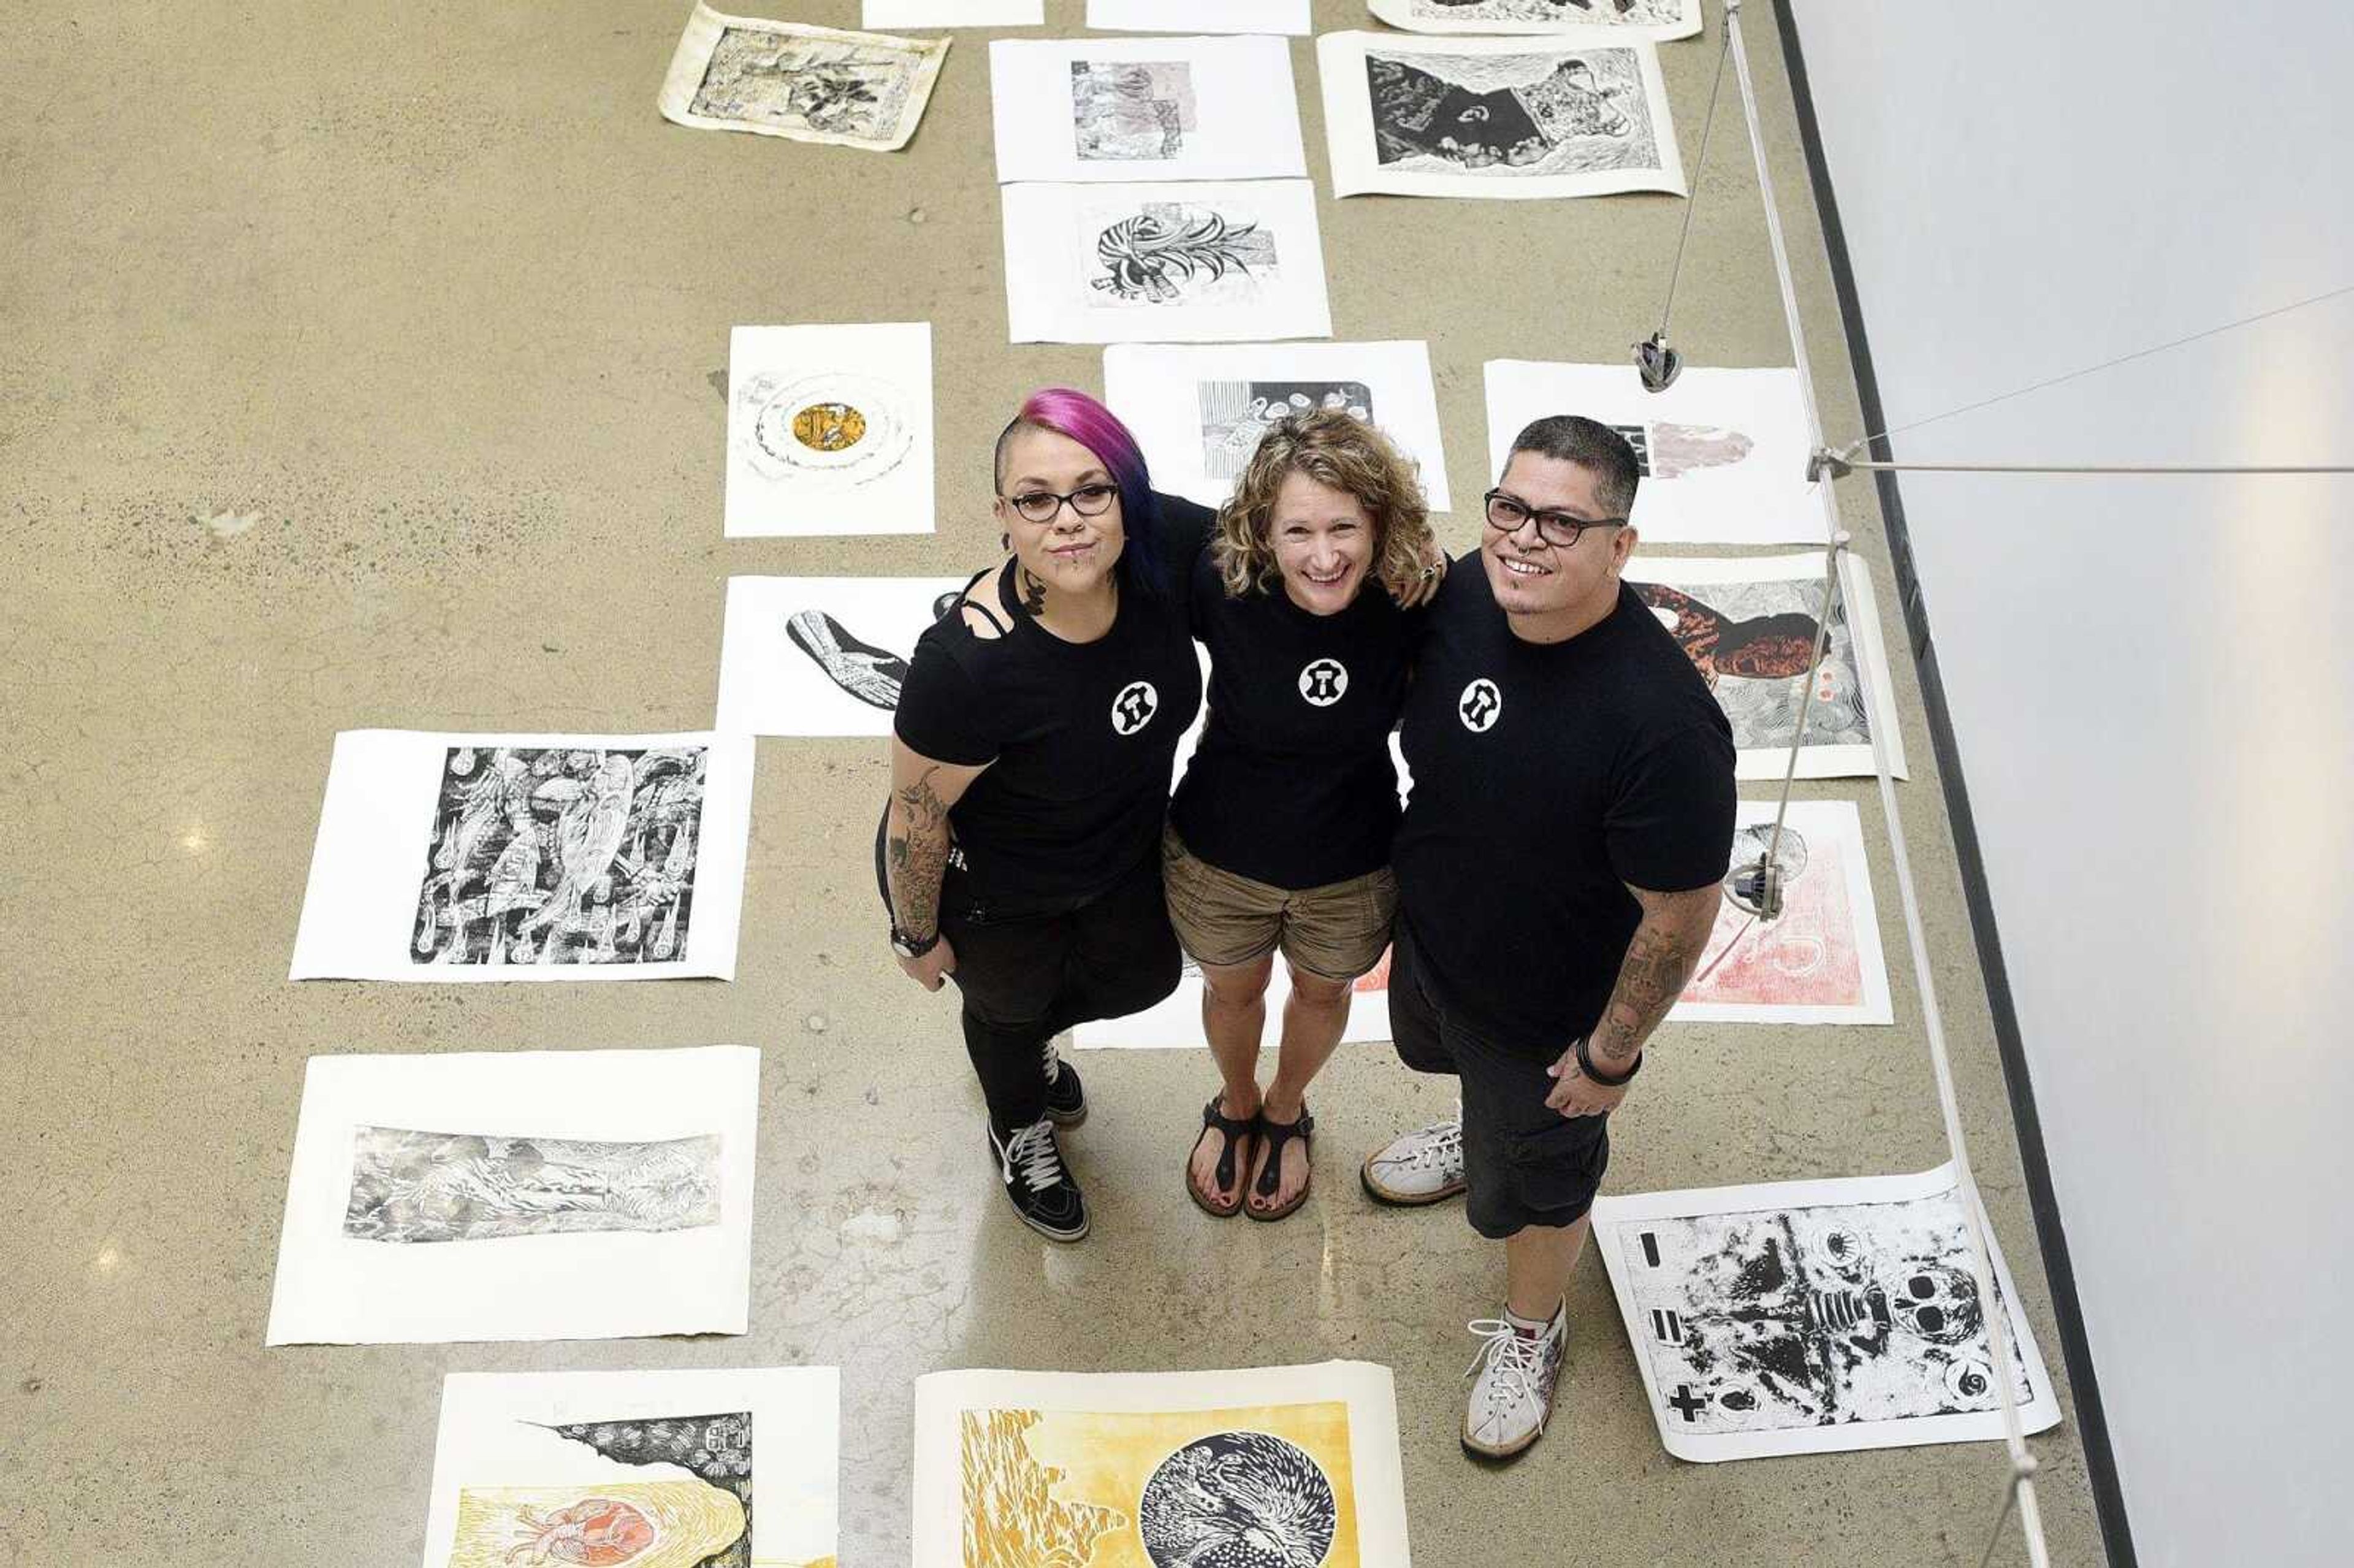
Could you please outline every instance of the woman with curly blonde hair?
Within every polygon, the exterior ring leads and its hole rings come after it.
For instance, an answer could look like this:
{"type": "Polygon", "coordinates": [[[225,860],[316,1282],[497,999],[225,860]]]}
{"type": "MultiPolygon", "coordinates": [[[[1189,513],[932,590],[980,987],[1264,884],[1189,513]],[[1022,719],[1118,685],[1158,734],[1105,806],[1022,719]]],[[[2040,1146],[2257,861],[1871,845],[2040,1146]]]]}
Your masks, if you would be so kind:
{"type": "Polygon", "coordinates": [[[1208,723],[1172,801],[1162,853],[1171,923],[1204,978],[1204,1022],[1224,1084],[1206,1107],[1185,1173],[1189,1195],[1213,1215],[1282,1219],[1308,1198],[1311,1171],[1306,1088],[1341,1040],[1354,980],[1373,969],[1386,948],[1397,895],[1387,860],[1400,806],[1388,740],[1404,702],[1423,602],[1445,568],[1413,467],[1374,428],[1339,410],[1318,410],[1281,420],[1261,440],[1193,570],[1189,608],[1193,635],[1212,655],[1208,723]],[[1290,984],[1275,1078],[1263,1093],[1256,1071],[1275,953],[1286,958],[1290,984]]]}

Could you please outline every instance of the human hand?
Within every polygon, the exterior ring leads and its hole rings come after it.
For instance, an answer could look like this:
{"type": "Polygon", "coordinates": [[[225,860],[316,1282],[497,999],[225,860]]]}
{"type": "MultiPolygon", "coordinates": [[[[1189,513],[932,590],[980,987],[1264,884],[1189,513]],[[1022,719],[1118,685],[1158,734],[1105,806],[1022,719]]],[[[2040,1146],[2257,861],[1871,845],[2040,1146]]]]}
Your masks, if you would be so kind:
{"type": "Polygon", "coordinates": [[[894,955],[903,971],[929,991],[937,991],[940,989],[945,978],[956,969],[956,953],[943,932],[930,949],[917,959],[894,955]]]}
{"type": "Polygon", "coordinates": [[[1422,573],[1397,599],[1402,608],[1414,609],[1427,603],[1435,596],[1445,578],[1449,564],[1448,559],[1434,538],[1426,544],[1422,573]]]}
{"type": "Polygon", "coordinates": [[[1578,1064],[1575,1044],[1545,1072],[1557,1082],[1544,1103],[1567,1118],[1606,1115],[1616,1109],[1626,1096],[1628,1086],[1605,1086],[1585,1075],[1578,1064]]]}

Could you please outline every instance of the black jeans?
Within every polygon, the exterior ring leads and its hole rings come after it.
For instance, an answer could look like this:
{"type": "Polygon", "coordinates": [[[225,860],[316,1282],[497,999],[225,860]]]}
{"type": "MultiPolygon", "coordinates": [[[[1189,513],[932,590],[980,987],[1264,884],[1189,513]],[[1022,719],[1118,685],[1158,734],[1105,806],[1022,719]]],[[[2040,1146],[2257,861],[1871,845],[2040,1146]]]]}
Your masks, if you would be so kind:
{"type": "Polygon", "coordinates": [[[1043,1050],[1052,1036],[1078,1023],[1135,1012],[1161,1001],[1174,991],[1181,972],[1181,951],[1167,916],[1157,853],[1105,892],[1075,909],[1056,914],[1011,917],[994,916],[953,885],[943,890],[940,927],[955,952],[956,968],[950,977],[962,994],[962,1033],[994,1127],[1002,1137],[1044,1117],[1047,1102],[1043,1050]]]}
{"type": "Polygon", "coordinates": [[[1452,1020],[1431,990],[1406,920],[1400,917],[1394,931],[1388,995],[1394,1049],[1405,1065],[1419,1072],[1456,1075],[1460,1082],[1463,1149],[1468,1186],[1467,1215],[1476,1232],[1490,1240],[1506,1239],[1526,1226],[1567,1227],[1588,1212],[1607,1166],[1609,1149],[1606,1117],[1566,1118],[1544,1104],[1555,1083],[1544,1070],[1567,1047],[1568,1040],[1514,1050],[1484,1038],[1452,1020]]]}

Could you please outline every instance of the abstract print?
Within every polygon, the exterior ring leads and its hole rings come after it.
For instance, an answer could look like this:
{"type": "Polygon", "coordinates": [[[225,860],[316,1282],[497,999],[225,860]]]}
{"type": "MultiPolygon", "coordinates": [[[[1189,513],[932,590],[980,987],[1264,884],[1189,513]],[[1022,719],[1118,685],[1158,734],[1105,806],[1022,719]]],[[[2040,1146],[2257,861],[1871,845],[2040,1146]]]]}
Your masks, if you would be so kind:
{"type": "Polygon", "coordinates": [[[888,45],[807,37],[751,27],[729,26],[721,31],[688,109],[699,117],[811,131],[865,142],[883,142],[895,135],[919,78],[923,56],[888,45]]]}
{"type": "MultiPolygon", "coordinates": [[[[1820,584],[1801,578],[1694,585],[1691,591],[1656,582],[1631,582],[1632,588],[1670,630],[1711,688],[1730,721],[1739,749],[1787,748],[1796,738],[1802,686],[1819,627],[1820,584]]],[[[1872,736],[1866,695],[1859,673],[1844,602],[1833,604],[1829,635],[1807,719],[1804,746],[1869,746],[1872,736]]]]}
{"type": "Polygon", "coordinates": [[[1331,1483],[1311,1456],[1294,1444],[1263,1433],[1227,1431],[1205,1436],[1172,1455],[1155,1469],[1140,1498],[1138,1530],[1154,1568],[1295,1568],[1324,1563],[1337,1529],[1337,1508],[1331,1483]]]}
{"type": "Polygon", "coordinates": [[[716,1134],[638,1143],[438,1132],[362,1125],[355,1129],[351,1178],[341,1230],[353,1239],[401,1244],[425,1244],[590,1232],[662,1233],[720,1224],[720,1139],[716,1134]]]}
{"type": "Polygon", "coordinates": [[[419,965],[623,964],[670,961],[684,955],[692,912],[697,839],[706,773],[706,753],[701,747],[663,750],[460,747],[448,749],[409,956],[419,965]]]}
{"type": "Polygon", "coordinates": [[[1231,482],[1238,477],[1267,430],[1282,418],[1320,409],[1338,409],[1370,423],[1374,419],[1373,392],[1364,383],[1354,381],[1301,381],[1220,380],[1200,382],[1198,388],[1204,475],[1215,481],[1231,482]]]}
{"type": "MultiPolygon", "coordinates": [[[[1649,1360],[1665,1427],[1702,1435],[1878,1422],[1993,1410],[1997,1405],[1984,1304],[1970,1268],[1970,1251],[1961,1210],[1952,1192],[1897,1202],[1823,1205],[1625,1222],[1615,1231],[1635,1314],[1644,1329],[1637,1352],[1649,1360]]],[[[2014,1329],[2012,1372],[2022,1404],[2034,1394],[2014,1329]]]]}
{"type": "Polygon", "coordinates": [[[1072,122],[1077,157],[1084,161],[1168,161],[1183,154],[1186,134],[1196,127],[1196,110],[1190,63],[1183,61],[1075,61],[1071,62],[1072,122]]]}
{"type": "Polygon", "coordinates": [[[1639,55],[1633,49],[1606,48],[1569,53],[1475,56],[1402,53],[1365,55],[1365,71],[1372,105],[1376,159],[1381,165],[1511,176],[1657,169],[1660,161],[1639,55]]]}
{"type": "Polygon", "coordinates": [[[1236,302],[1257,299],[1265,282],[1278,274],[1276,238],[1256,222],[1237,222],[1214,210],[1175,202],[1148,202],[1140,212],[1105,226],[1096,240],[1095,251],[1101,271],[1090,279],[1090,287],[1103,297],[1098,303],[1150,306],[1236,302]]]}
{"type": "Polygon", "coordinates": [[[916,401],[896,384],[870,375],[833,371],[791,376],[763,371],[749,375],[736,390],[740,449],[748,467],[765,480],[791,482],[802,493],[839,492],[870,484],[897,469],[914,447],[916,432],[908,412],[916,401]]]}

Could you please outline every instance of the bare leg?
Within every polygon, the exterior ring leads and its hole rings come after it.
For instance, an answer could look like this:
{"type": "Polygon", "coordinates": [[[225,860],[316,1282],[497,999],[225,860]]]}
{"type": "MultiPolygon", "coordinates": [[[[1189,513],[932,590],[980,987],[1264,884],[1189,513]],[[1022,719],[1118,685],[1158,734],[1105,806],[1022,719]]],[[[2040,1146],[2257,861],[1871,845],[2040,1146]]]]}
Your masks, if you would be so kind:
{"type": "Polygon", "coordinates": [[[1521,1319],[1543,1323],[1550,1320],[1562,1303],[1565,1290],[1590,1229],[1590,1214],[1565,1227],[1527,1226],[1508,1238],[1505,1244],[1508,1284],[1507,1307],[1521,1319]]]}
{"type": "MultiPolygon", "coordinates": [[[[1256,1072],[1266,1016],[1265,994],[1272,972],[1273,954],[1235,966],[1200,965],[1204,984],[1203,1012],[1204,1031],[1223,1080],[1220,1112],[1227,1117],[1245,1120],[1257,1114],[1262,1102],[1256,1072]]],[[[1193,1186],[1205,1196],[1226,1200],[1233,1189],[1219,1190],[1214,1173],[1225,1141],[1213,1132],[1198,1140],[1189,1171],[1193,1186]]],[[[1246,1167],[1237,1165],[1238,1180],[1246,1167]]]]}
{"type": "MultiPolygon", "coordinates": [[[[1287,966],[1291,991],[1284,1010],[1280,1053],[1276,1075],[1264,1097],[1264,1112],[1270,1121],[1294,1123],[1303,1112],[1307,1088],[1338,1046],[1349,1014],[1352,981],[1325,980],[1287,966]]],[[[1272,1210],[1288,1202],[1307,1184],[1311,1160],[1306,1145],[1295,1140],[1286,1143],[1278,1192],[1262,1202],[1255,1190],[1249,1200],[1255,1209],[1272,1210]]]]}

